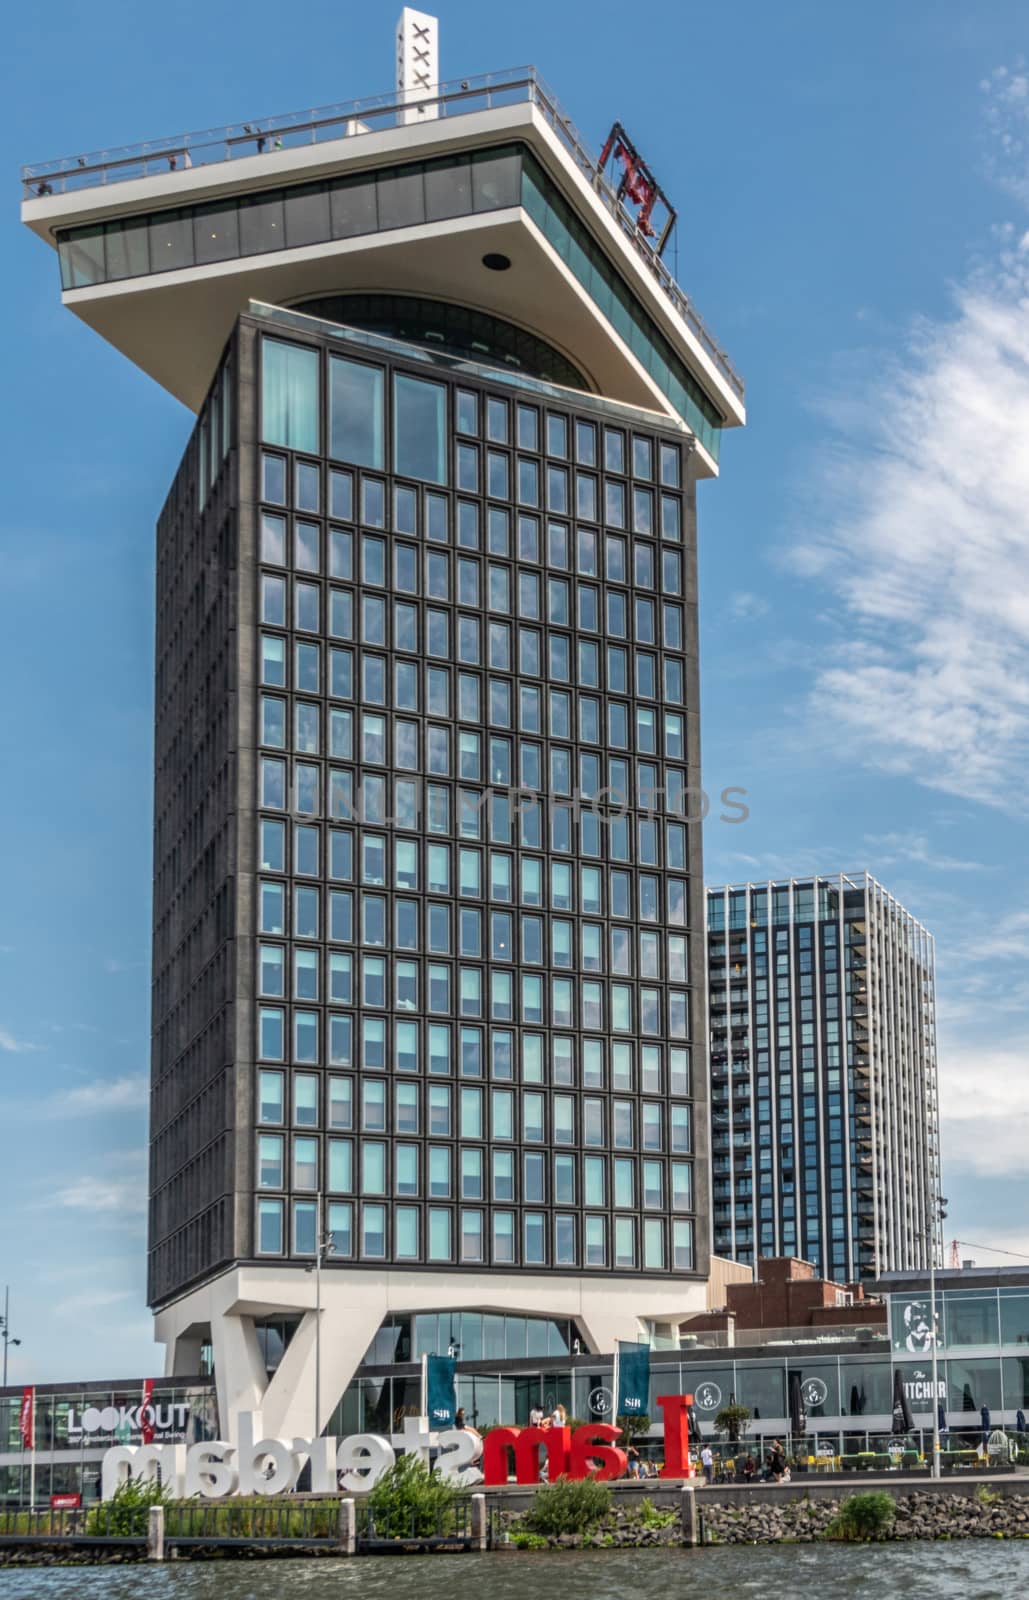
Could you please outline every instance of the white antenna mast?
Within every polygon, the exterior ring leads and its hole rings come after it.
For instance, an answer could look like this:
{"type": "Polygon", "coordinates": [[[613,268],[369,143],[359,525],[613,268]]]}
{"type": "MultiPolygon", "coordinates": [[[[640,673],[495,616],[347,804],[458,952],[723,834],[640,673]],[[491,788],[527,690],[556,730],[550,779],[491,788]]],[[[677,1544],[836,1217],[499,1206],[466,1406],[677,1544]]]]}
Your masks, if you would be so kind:
{"type": "Polygon", "coordinates": [[[398,102],[412,109],[404,109],[398,114],[401,125],[438,117],[438,105],[423,103],[437,92],[439,80],[438,21],[435,17],[404,6],[398,21],[396,35],[397,54],[396,67],[396,85],[398,102]]]}

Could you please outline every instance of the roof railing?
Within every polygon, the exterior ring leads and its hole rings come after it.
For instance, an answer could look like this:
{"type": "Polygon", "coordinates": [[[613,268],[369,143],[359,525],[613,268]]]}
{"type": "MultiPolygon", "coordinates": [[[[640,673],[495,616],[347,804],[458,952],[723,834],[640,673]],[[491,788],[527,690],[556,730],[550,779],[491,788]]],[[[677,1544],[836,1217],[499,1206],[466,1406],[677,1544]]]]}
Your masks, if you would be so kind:
{"type": "Polygon", "coordinates": [[[229,162],[243,157],[361,135],[399,126],[421,114],[426,120],[457,116],[523,102],[537,105],[595,193],[734,392],[743,399],[744,382],[685,294],[602,173],[580,134],[533,67],[522,67],[439,85],[435,94],[413,101],[392,93],[319,108],[270,117],[22,167],[20,176],[25,200],[85,190],[163,173],[229,162]]]}

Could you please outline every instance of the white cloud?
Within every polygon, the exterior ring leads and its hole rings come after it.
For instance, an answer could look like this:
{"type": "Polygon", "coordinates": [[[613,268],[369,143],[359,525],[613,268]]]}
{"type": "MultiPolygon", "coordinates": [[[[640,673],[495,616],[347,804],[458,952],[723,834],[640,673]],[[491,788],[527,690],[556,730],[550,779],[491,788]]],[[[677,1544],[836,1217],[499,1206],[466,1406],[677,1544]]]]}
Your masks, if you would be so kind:
{"type": "Polygon", "coordinates": [[[733,593],[729,598],[728,612],[731,619],[738,621],[749,621],[765,615],[769,609],[769,601],[763,596],[749,591],[733,593]]]}
{"type": "Polygon", "coordinates": [[[73,1295],[57,1302],[54,1312],[59,1316],[73,1320],[86,1313],[92,1313],[109,1308],[126,1300],[135,1298],[133,1291],[128,1289],[104,1291],[99,1290],[73,1295]]]}
{"type": "Polygon", "coordinates": [[[50,1102],[52,1108],[72,1114],[79,1114],[140,1108],[148,1102],[148,1084],[143,1074],[112,1079],[98,1079],[69,1091],[50,1102]]]}
{"type": "Polygon", "coordinates": [[[849,392],[834,418],[847,435],[834,450],[810,511],[812,531],[792,552],[797,570],[830,586],[842,608],[846,636],[816,674],[810,709],[837,749],[887,771],[909,775],[924,784],[1014,812],[1025,811],[1029,716],[1029,235],[1016,240],[1009,230],[990,272],[979,272],[955,294],[954,313],[947,322],[919,324],[900,357],[886,362],[860,398],[849,392]]]}
{"type": "MultiPolygon", "coordinates": [[[[967,1046],[945,1050],[940,1057],[941,1140],[945,1188],[949,1172],[972,1174],[981,1178],[1024,1177],[1029,1142],[1029,1049],[1016,1044],[1008,1046],[967,1046]]],[[[991,1227],[994,1244],[1000,1239],[991,1227]]]]}
{"type": "Polygon", "coordinates": [[[116,1214],[123,1219],[135,1218],[147,1209],[147,1183],[146,1168],[148,1153],[144,1147],[105,1151],[103,1160],[104,1176],[84,1175],[59,1189],[47,1198],[45,1205],[92,1213],[116,1214]]]}
{"type": "Polygon", "coordinates": [[[998,67],[979,85],[985,97],[987,126],[991,137],[991,145],[987,163],[988,169],[994,180],[1025,203],[1029,203],[1029,79],[1026,73],[1024,59],[1019,57],[1012,68],[998,67]]]}
{"type": "Polygon", "coordinates": [[[101,1178],[85,1176],[55,1194],[55,1204],[67,1209],[95,1213],[116,1213],[123,1216],[145,1211],[147,1203],[146,1183],[142,1179],[109,1177],[101,1178]]]}
{"type": "Polygon", "coordinates": [[[0,1026],[0,1051],[11,1053],[25,1053],[37,1051],[43,1047],[18,1038],[7,1029],[0,1026]]]}
{"type": "Polygon", "coordinates": [[[991,870],[982,863],[941,854],[932,847],[926,835],[913,832],[904,833],[896,832],[883,835],[866,835],[864,841],[874,855],[875,871],[902,862],[920,864],[940,871],[957,872],[983,872],[991,870]]]}

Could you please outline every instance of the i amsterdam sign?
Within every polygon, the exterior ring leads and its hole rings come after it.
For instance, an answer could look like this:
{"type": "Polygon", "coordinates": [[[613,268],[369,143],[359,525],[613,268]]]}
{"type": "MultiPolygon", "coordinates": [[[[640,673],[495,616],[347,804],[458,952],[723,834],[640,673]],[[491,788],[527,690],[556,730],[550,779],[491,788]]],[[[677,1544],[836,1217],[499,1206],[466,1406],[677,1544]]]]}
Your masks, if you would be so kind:
{"type": "MultiPolygon", "coordinates": [[[[496,1427],[483,1439],[472,1429],[431,1430],[426,1418],[405,1417],[404,1431],[390,1437],[362,1433],[339,1440],[330,1436],[313,1440],[260,1438],[259,1418],[250,1413],[240,1413],[238,1445],[216,1440],[193,1444],[118,1445],[105,1452],[102,1468],[102,1494],[108,1500],[126,1479],[160,1477],[175,1498],[219,1498],[235,1494],[275,1496],[293,1490],[305,1465],[310,1464],[312,1493],[367,1494],[396,1461],[397,1451],[417,1455],[428,1464],[434,1454],[436,1470],[447,1480],[460,1487],[504,1485],[509,1481],[512,1458],[516,1483],[531,1485],[540,1482],[541,1456],[546,1458],[549,1480],[559,1477],[614,1479],[625,1475],[627,1454],[616,1445],[622,1430],[610,1424],[592,1423],[578,1427],[496,1427]]],[[[664,1423],[664,1463],[660,1476],[677,1480],[691,1475],[687,1417],[692,1395],[657,1397],[664,1423]]]]}

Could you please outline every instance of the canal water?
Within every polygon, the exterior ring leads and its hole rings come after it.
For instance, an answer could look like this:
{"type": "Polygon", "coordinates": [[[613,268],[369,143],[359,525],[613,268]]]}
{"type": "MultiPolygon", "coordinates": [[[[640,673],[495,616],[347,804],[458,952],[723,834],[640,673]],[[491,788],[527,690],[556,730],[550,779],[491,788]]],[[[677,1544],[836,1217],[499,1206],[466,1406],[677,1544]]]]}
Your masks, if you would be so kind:
{"type": "Polygon", "coordinates": [[[706,1600],[738,1600],[751,1595],[786,1600],[795,1595],[842,1600],[942,1600],[979,1594],[1029,1594],[1029,1542],[974,1540],[952,1543],[869,1546],[781,1546],[683,1550],[498,1553],[480,1556],[363,1557],[349,1560],[317,1559],[122,1567],[0,1570],[0,1600],[425,1600],[435,1592],[452,1600],[538,1600],[545,1594],[561,1593],[562,1600],[684,1600],[691,1594],[706,1600]]]}

